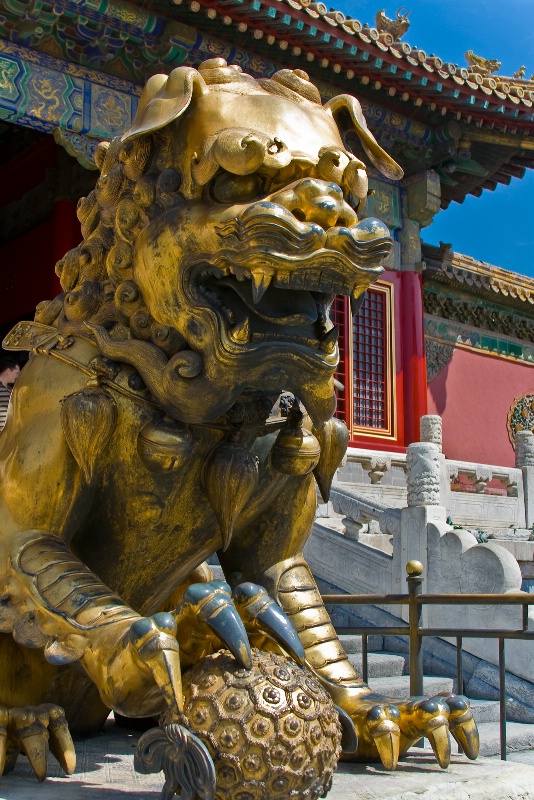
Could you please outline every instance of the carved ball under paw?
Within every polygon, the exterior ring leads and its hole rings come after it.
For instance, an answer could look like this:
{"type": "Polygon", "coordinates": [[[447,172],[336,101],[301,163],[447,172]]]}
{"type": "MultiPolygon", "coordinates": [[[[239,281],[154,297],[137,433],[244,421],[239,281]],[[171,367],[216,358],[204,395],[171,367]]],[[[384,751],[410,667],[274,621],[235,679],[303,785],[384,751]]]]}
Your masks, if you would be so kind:
{"type": "Polygon", "coordinates": [[[217,779],[216,800],[308,800],[324,797],[330,788],[341,750],[341,729],[336,709],[331,699],[314,678],[290,659],[254,649],[252,670],[243,669],[226,650],[203,659],[184,675],[184,712],[189,727],[207,746],[214,760],[217,779]]]}

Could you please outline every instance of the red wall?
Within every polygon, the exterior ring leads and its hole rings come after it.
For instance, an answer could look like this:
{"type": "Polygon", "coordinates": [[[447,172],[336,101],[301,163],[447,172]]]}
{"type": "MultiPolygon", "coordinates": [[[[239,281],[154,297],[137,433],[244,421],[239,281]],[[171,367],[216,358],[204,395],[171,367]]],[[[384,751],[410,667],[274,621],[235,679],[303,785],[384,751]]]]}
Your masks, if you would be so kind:
{"type": "Polygon", "coordinates": [[[443,419],[443,451],[448,458],[502,466],[514,466],[514,452],[509,440],[506,425],[508,411],[513,401],[518,395],[534,392],[534,367],[516,362],[471,351],[455,348],[452,359],[443,370],[428,386],[428,414],[440,414],[443,419]]]}

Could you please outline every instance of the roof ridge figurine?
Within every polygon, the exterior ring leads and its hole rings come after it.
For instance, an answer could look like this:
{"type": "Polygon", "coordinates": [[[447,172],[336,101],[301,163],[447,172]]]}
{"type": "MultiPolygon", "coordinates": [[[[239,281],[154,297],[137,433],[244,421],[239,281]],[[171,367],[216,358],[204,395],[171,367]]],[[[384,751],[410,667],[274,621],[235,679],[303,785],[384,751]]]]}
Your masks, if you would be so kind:
{"type": "Polygon", "coordinates": [[[378,11],[375,16],[375,23],[377,31],[392,34],[394,41],[399,41],[409,28],[411,23],[408,19],[409,14],[411,14],[411,10],[403,14],[401,13],[405,7],[400,7],[396,13],[397,19],[391,19],[386,16],[384,9],[378,11]]]}

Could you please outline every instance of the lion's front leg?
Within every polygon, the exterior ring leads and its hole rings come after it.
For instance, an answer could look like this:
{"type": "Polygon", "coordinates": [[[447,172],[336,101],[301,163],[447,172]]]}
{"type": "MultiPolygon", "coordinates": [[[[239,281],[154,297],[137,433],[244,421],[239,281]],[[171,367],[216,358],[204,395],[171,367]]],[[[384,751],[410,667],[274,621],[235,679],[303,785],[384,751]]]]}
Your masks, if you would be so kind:
{"type": "Polygon", "coordinates": [[[43,648],[46,660],[52,664],[59,665],[77,662],[96,685],[105,704],[127,716],[149,716],[168,708],[179,711],[181,702],[180,675],[178,645],[175,638],[176,624],[171,614],[162,611],[149,618],[143,618],[125,604],[55,536],[37,530],[17,534],[17,555],[11,558],[8,592],[1,610],[3,631],[11,630],[16,641],[26,646],[43,648]]]}
{"type": "Polygon", "coordinates": [[[428,737],[440,766],[447,767],[450,757],[449,729],[469,757],[476,758],[478,751],[478,734],[466,699],[457,697],[400,700],[375,695],[355,671],[345,653],[325,608],[320,593],[302,552],[312,524],[315,510],[315,486],[311,475],[287,483],[267,512],[259,516],[220,559],[227,576],[235,572],[264,586],[285,612],[295,627],[304,648],[306,667],[315,674],[332,697],[335,703],[350,715],[358,736],[358,749],[354,755],[359,761],[380,758],[386,768],[394,769],[400,756],[422,737],[428,737]]]}
{"type": "MultiPolygon", "coordinates": [[[[181,671],[175,621],[171,614],[163,611],[145,619],[127,606],[54,536],[40,531],[28,531],[16,535],[16,555],[11,556],[8,571],[7,589],[0,608],[0,627],[24,647],[42,648],[46,661],[58,666],[77,662],[96,686],[105,705],[129,717],[152,716],[167,710],[169,718],[177,719],[182,708],[181,671]]],[[[41,778],[48,737],[52,731],[49,717],[38,707],[11,711],[7,728],[8,742],[15,743],[8,753],[8,767],[20,749],[27,752],[27,742],[39,751],[34,760],[37,774],[41,778]],[[27,726],[18,717],[29,720],[27,726]]]]}

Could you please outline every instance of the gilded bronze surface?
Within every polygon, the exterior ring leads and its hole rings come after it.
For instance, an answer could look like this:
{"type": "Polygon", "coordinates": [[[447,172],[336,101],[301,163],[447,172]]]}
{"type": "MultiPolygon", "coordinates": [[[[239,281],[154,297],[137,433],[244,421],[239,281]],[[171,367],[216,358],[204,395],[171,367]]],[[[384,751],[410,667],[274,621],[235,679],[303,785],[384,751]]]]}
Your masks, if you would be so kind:
{"type": "MultiPolygon", "coordinates": [[[[94,191],[78,205],[84,240],[56,265],[64,293],[38,307],[35,322],[19,323],[3,346],[33,353],[15,387],[6,427],[1,436],[0,752],[11,769],[21,748],[29,754],[38,778],[44,778],[47,739],[68,772],[75,766],[65,719],[76,733],[98,729],[111,709],[132,718],[163,714],[164,732],[148,739],[139,763],[163,763],[153,749],[183,746],[196,765],[208,763],[194,737],[182,737],[178,726],[185,716],[181,673],[226,646],[244,671],[254,667],[251,646],[272,650],[305,666],[352,719],[359,738],[356,758],[380,758],[389,769],[420,736],[428,736],[443,767],[449,759],[447,699],[397,702],[372,695],[345,657],[302,553],[315,514],[315,477],[325,498],[347,443],[347,428],[336,419],[333,374],[338,359],[337,332],[328,315],[336,293],[358,298],[381,271],[380,263],[392,248],[387,227],[375,219],[359,219],[368,193],[365,165],[344,146],[343,133],[354,128],[369,159],[390,178],[399,179],[403,172],[370,135],[356,98],[340,95],[324,105],[305,72],[285,70],[259,82],[216,58],[195,69],[184,67],[149,79],[131,130],[96,152],[101,174],[94,191]],[[229,583],[213,582],[204,560],[216,550],[229,583]],[[269,413],[283,390],[297,396],[286,418],[269,413]]],[[[470,756],[477,755],[469,709],[452,731],[470,756]]],[[[357,748],[347,715],[342,713],[345,749],[357,748]]]]}

